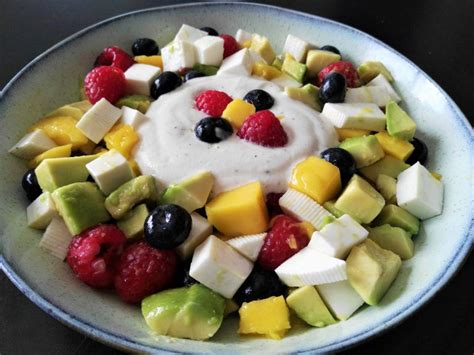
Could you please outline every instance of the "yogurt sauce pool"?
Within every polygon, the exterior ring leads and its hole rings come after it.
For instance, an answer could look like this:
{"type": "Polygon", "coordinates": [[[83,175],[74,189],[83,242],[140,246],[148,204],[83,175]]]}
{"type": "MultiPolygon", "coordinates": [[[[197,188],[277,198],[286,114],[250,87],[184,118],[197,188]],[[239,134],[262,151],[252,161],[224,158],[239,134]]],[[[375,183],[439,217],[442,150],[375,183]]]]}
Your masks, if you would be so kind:
{"type": "Polygon", "coordinates": [[[310,155],[319,154],[322,150],[338,145],[337,135],[332,125],[317,112],[304,104],[288,97],[275,83],[250,77],[218,75],[214,76],[192,79],[171,93],[163,95],[151,105],[147,113],[149,119],[138,128],[141,138],[135,152],[135,158],[143,174],[153,175],[162,186],[178,182],[203,170],[210,170],[215,178],[212,194],[216,194],[253,181],[259,180],[263,185],[266,192],[285,192],[294,165],[310,155]],[[197,122],[208,115],[195,109],[194,98],[203,91],[210,89],[224,91],[233,98],[243,98],[248,91],[255,89],[263,89],[273,96],[275,103],[270,110],[277,116],[283,116],[282,124],[288,136],[287,146],[276,148],[265,147],[240,139],[236,134],[236,129],[232,136],[221,142],[212,145],[201,141],[194,135],[194,128],[197,122]]]}

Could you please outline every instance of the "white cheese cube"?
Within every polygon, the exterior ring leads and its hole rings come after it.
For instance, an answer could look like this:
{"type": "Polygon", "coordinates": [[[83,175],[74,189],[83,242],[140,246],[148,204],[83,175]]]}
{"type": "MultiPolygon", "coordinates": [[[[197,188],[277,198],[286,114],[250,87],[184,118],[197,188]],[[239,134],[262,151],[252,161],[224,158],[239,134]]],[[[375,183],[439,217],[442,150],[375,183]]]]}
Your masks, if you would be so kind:
{"type": "Polygon", "coordinates": [[[351,88],[347,89],[347,90],[344,102],[347,103],[374,103],[380,107],[385,107],[389,101],[393,100],[385,87],[381,86],[363,86],[358,88],[351,88]]]}
{"type": "Polygon", "coordinates": [[[150,96],[150,89],[153,82],[159,75],[161,72],[161,68],[152,65],[136,63],[138,64],[134,64],[126,70],[124,74],[126,79],[126,90],[128,94],[145,95],[150,96]]]}
{"type": "Polygon", "coordinates": [[[283,49],[283,53],[287,53],[293,56],[297,62],[302,62],[305,60],[306,55],[309,48],[309,43],[295,36],[288,34],[283,49]]]}
{"type": "Polygon", "coordinates": [[[27,208],[27,226],[37,229],[45,229],[54,217],[58,215],[54,202],[49,192],[44,192],[34,200],[27,208]]]}
{"type": "Polygon", "coordinates": [[[271,80],[271,82],[272,82],[278,85],[283,89],[286,87],[301,87],[303,84],[297,81],[290,76],[284,73],[281,74],[281,75],[271,80]]]}
{"type": "Polygon", "coordinates": [[[391,98],[393,100],[396,102],[400,102],[401,98],[393,88],[389,81],[386,78],[383,74],[380,74],[372,80],[368,83],[367,82],[367,86],[380,86],[385,87],[391,98]]]}
{"type": "Polygon", "coordinates": [[[365,303],[357,292],[352,287],[348,281],[344,279],[344,281],[320,285],[316,287],[321,297],[326,305],[335,316],[340,320],[346,320],[359,308],[365,303]]]}
{"type": "Polygon", "coordinates": [[[263,245],[267,233],[260,233],[262,234],[247,235],[236,237],[231,239],[226,242],[244,256],[250,260],[254,262],[258,257],[260,251],[263,245]]]}
{"type": "Polygon", "coordinates": [[[57,146],[55,142],[50,139],[41,129],[37,129],[32,132],[27,134],[17,143],[9,150],[9,153],[23,159],[29,160],[42,153],[48,150],[57,146]]]}
{"type": "Polygon", "coordinates": [[[148,119],[146,116],[139,111],[126,106],[122,106],[122,113],[120,121],[121,123],[132,126],[136,131],[140,125],[148,119]]]}
{"type": "Polygon", "coordinates": [[[341,259],[345,259],[352,247],[358,244],[368,237],[368,231],[364,228],[349,215],[345,214],[336,220],[326,225],[318,232],[314,232],[308,247],[314,248],[320,252],[333,257],[341,259]]]}
{"type": "Polygon", "coordinates": [[[84,135],[95,143],[99,143],[105,135],[119,119],[122,113],[122,110],[112,105],[107,99],[103,98],[95,103],[82,117],[76,125],[76,126],[84,135]]]}
{"type": "Polygon", "coordinates": [[[252,40],[252,34],[244,30],[240,29],[238,29],[235,36],[236,41],[242,46],[247,42],[252,40]]]}
{"type": "Polygon", "coordinates": [[[409,168],[400,173],[397,179],[396,194],[398,206],[406,210],[420,219],[426,219],[438,215],[442,212],[443,202],[443,186],[442,182],[433,177],[429,171],[418,162],[409,168]]]}
{"type": "Polygon", "coordinates": [[[126,182],[132,179],[134,175],[125,157],[114,149],[113,149],[103,154],[86,165],[86,167],[90,174],[101,190],[106,196],[126,182]]]}
{"type": "Polygon", "coordinates": [[[372,103],[326,103],[321,114],[331,122],[336,128],[350,128],[365,129],[375,131],[381,131],[385,129],[386,119],[384,112],[382,112],[378,106],[372,103]]]}
{"type": "Polygon", "coordinates": [[[310,285],[316,285],[341,281],[347,279],[346,266],[346,261],[328,256],[312,248],[306,247],[288,259],[274,270],[284,284],[290,287],[296,287],[310,285]]]}
{"type": "Polygon", "coordinates": [[[229,245],[215,236],[211,235],[200,245],[195,249],[189,271],[190,276],[209,288],[214,291],[229,299],[233,297],[235,293],[249,275],[253,267],[253,264],[229,245]]]}
{"type": "Polygon", "coordinates": [[[229,74],[243,76],[250,76],[252,69],[253,61],[250,54],[249,50],[246,48],[244,48],[230,56],[224,59],[217,73],[218,74],[229,74]]]}
{"type": "Polygon", "coordinates": [[[195,52],[194,45],[190,42],[185,41],[181,40],[175,40],[169,44],[161,50],[162,59],[163,61],[164,71],[176,71],[182,68],[192,68],[196,64],[195,57],[195,52]]]}
{"type": "Polygon", "coordinates": [[[194,42],[196,62],[201,64],[218,66],[222,64],[223,59],[224,47],[224,40],[217,36],[206,36],[199,39],[194,42]]]}
{"type": "Polygon", "coordinates": [[[252,61],[252,67],[256,62],[266,63],[266,62],[260,54],[255,51],[251,49],[249,49],[249,53],[252,61]]]}
{"type": "Polygon", "coordinates": [[[189,235],[185,241],[176,248],[177,253],[181,256],[182,259],[187,259],[192,254],[196,247],[204,241],[212,232],[212,226],[207,219],[203,217],[196,212],[192,212],[191,215],[192,223],[192,227],[189,235]]]}
{"type": "Polygon", "coordinates": [[[54,217],[46,229],[39,243],[39,246],[46,251],[61,260],[65,259],[68,251],[69,245],[73,237],[69,231],[62,218],[58,217],[54,217]]]}
{"type": "Polygon", "coordinates": [[[208,33],[206,32],[186,24],[183,24],[177,33],[174,39],[174,40],[178,40],[187,41],[192,43],[201,38],[208,35],[208,33]]]}

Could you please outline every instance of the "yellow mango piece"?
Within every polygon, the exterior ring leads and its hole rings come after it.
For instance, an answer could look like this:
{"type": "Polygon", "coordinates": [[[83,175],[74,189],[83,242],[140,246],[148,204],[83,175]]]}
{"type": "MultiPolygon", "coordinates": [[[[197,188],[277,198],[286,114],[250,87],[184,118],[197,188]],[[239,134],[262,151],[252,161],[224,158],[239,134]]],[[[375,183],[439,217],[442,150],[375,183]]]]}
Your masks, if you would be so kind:
{"type": "Polygon", "coordinates": [[[358,137],[368,135],[372,132],[370,130],[360,129],[339,128],[335,128],[338,135],[340,141],[342,141],[348,138],[358,137]]]}
{"type": "Polygon", "coordinates": [[[238,333],[243,334],[258,334],[265,335],[273,339],[281,339],[285,334],[287,330],[291,328],[290,319],[290,313],[283,296],[274,296],[262,300],[258,300],[247,303],[243,303],[239,310],[240,320],[238,333]]]}
{"type": "Polygon", "coordinates": [[[394,157],[400,160],[404,161],[411,155],[414,150],[414,146],[409,142],[389,135],[385,130],[374,135],[382,147],[385,153],[394,157]]]}
{"type": "Polygon", "coordinates": [[[311,238],[313,234],[316,230],[312,224],[306,221],[304,221],[299,223],[301,227],[302,228],[304,229],[309,239],[310,238],[311,238]]]}
{"type": "Polygon", "coordinates": [[[87,144],[88,144],[89,140],[76,126],[77,121],[73,117],[67,116],[58,116],[54,117],[46,117],[41,119],[29,128],[29,133],[37,129],[42,129],[46,134],[50,138],[58,145],[62,146],[63,145],[72,144],[72,150],[78,149],[87,144]]]}
{"type": "Polygon", "coordinates": [[[228,104],[222,114],[222,117],[226,119],[237,129],[241,127],[246,118],[256,112],[256,109],[254,105],[245,101],[241,99],[235,99],[228,104]]]}
{"type": "Polygon", "coordinates": [[[135,175],[136,176],[142,175],[139,167],[137,163],[134,159],[129,159],[128,162],[129,165],[135,175]]]}
{"type": "Polygon", "coordinates": [[[259,34],[253,34],[251,42],[250,49],[258,53],[266,62],[267,63],[272,63],[276,56],[274,51],[269,41],[266,37],[258,35],[259,34]]]}
{"type": "Polygon", "coordinates": [[[28,167],[31,168],[36,168],[43,160],[53,158],[70,157],[72,148],[72,144],[67,144],[69,145],[65,145],[52,148],[37,156],[28,162],[28,167]]]}
{"type": "Polygon", "coordinates": [[[253,65],[252,71],[252,75],[256,75],[262,77],[267,80],[271,80],[280,76],[281,75],[281,71],[274,67],[274,66],[266,64],[262,62],[258,62],[253,65]]]}
{"type": "Polygon", "coordinates": [[[163,71],[163,64],[162,57],[159,55],[145,56],[147,55],[142,55],[138,56],[135,56],[134,58],[135,62],[143,64],[146,64],[155,66],[160,67],[163,71]]]}
{"type": "Polygon", "coordinates": [[[132,126],[123,124],[117,124],[104,136],[104,140],[108,149],[115,149],[121,153],[126,159],[130,158],[131,153],[134,147],[139,140],[139,137],[135,131],[132,126]]]}
{"type": "Polygon", "coordinates": [[[228,237],[232,237],[241,235],[256,234],[266,231],[268,224],[268,213],[266,208],[265,199],[263,188],[260,182],[256,181],[236,188],[232,190],[223,192],[212,199],[205,207],[209,222],[214,226],[222,233],[228,237]]]}
{"type": "Polygon", "coordinates": [[[340,172],[338,168],[332,164],[324,160],[314,156],[311,156],[297,164],[293,170],[291,180],[289,186],[307,195],[316,201],[321,205],[337,197],[341,189],[341,185],[340,172]]]}
{"type": "Polygon", "coordinates": [[[252,40],[248,40],[246,41],[242,44],[242,48],[250,48],[252,43],[252,40]]]}

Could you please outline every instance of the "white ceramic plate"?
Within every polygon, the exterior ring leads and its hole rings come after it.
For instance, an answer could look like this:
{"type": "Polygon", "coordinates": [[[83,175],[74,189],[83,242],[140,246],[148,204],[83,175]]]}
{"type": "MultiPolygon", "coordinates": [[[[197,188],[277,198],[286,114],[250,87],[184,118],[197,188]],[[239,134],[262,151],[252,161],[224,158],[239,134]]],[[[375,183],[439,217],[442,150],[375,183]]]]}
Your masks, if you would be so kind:
{"type": "Polygon", "coordinates": [[[5,87],[0,102],[0,195],[1,267],[17,287],[43,310],[75,329],[108,344],[133,351],[150,352],[164,351],[245,353],[250,351],[272,353],[280,352],[333,351],[358,343],[400,322],[436,294],[461,265],[472,246],[473,233],[472,214],[472,167],[470,159],[473,155],[472,128],[458,108],[438,85],[410,61],[383,43],[355,29],[323,18],[269,6],[239,3],[210,3],[158,8],[135,12],[112,18],[79,32],[50,49],[30,63],[5,87]],[[91,67],[97,54],[106,46],[115,45],[128,49],[135,38],[152,36],[161,45],[167,44],[182,23],[213,26],[222,33],[235,33],[238,28],[267,35],[279,51],[288,33],[304,38],[316,44],[334,44],[343,52],[344,57],[357,63],[370,59],[382,61],[394,73],[397,88],[404,99],[404,105],[416,120],[419,127],[417,135],[430,147],[429,168],[442,174],[445,187],[445,207],[442,215],[424,222],[420,233],[416,238],[416,256],[404,263],[399,276],[379,306],[363,308],[347,321],[321,329],[294,329],[284,340],[276,341],[259,338],[242,338],[237,335],[237,319],[227,320],[212,341],[203,342],[173,339],[151,334],[142,319],[138,308],[126,305],[113,295],[88,288],[76,280],[66,265],[37,248],[40,233],[27,228],[25,218],[25,201],[19,182],[25,169],[23,162],[7,154],[7,150],[23,135],[29,125],[44,114],[59,106],[78,99],[79,83],[91,67]]]}

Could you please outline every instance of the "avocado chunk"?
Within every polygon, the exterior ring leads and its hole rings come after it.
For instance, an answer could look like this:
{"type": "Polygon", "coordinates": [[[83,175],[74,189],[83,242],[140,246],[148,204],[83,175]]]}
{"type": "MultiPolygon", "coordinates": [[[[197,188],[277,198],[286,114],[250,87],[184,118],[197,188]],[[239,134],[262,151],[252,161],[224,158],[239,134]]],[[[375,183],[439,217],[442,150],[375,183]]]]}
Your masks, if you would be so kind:
{"type": "Polygon", "coordinates": [[[285,59],[283,62],[281,70],[293,78],[297,81],[301,83],[303,82],[306,72],[307,68],[306,65],[297,61],[290,55],[286,55],[285,59]]]}
{"type": "Polygon", "coordinates": [[[381,248],[389,250],[400,256],[402,260],[409,259],[414,255],[414,244],[411,238],[411,234],[405,230],[401,228],[391,226],[386,224],[380,226],[371,228],[367,227],[369,233],[368,238],[372,240],[380,246],[381,248]]]}
{"type": "Polygon", "coordinates": [[[314,286],[303,286],[293,291],[286,299],[288,306],[295,311],[299,318],[300,318],[310,325],[316,327],[324,327],[328,325],[336,323],[336,321],[331,314],[314,286]]]}
{"type": "Polygon", "coordinates": [[[160,200],[160,204],[175,204],[180,206],[187,210],[189,213],[204,206],[206,203],[214,183],[214,176],[208,171],[204,171],[190,177],[176,184],[170,185],[164,192],[160,200]]]}
{"type": "Polygon", "coordinates": [[[86,165],[98,157],[98,155],[86,155],[82,156],[58,158],[45,159],[36,167],[35,172],[39,184],[43,191],[53,192],[57,188],[73,183],[86,181],[89,175],[86,165]]]}
{"type": "Polygon", "coordinates": [[[341,148],[349,152],[353,157],[356,163],[356,167],[359,168],[367,166],[373,164],[384,157],[385,155],[382,147],[374,135],[365,135],[367,136],[362,136],[345,139],[339,146],[341,148]]]}
{"type": "Polygon", "coordinates": [[[324,68],[330,64],[337,62],[341,60],[341,55],[328,51],[316,49],[308,50],[306,61],[306,65],[310,74],[312,75],[316,75],[324,68]]]}
{"type": "Polygon", "coordinates": [[[334,207],[344,213],[348,214],[360,223],[369,223],[373,221],[385,205],[385,201],[382,195],[378,192],[365,180],[358,175],[354,174],[352,178],[349,180],[348,184],[342,193],[336,201],[334,207]]]}
{"type": "Polygon", "coordinates": [[[393,78],[390,72],[384,65],[384,64],[378,61],[366,61],[359,66],[357,70],[360,77],[365,83],[367,83],[376,77],[381,73],[389,82],[393,82],[393,78]]]}
{"type": "Polygon", "coordinates": [[[393,204],[389,204],[384,207],[379,215],[373,222],[373,226],[379,226],[385,224],[389,224],[389,225],[402,228],[414,235],[418,234],[420,225],[420,220],[407,211],[393,204]]]}
{"type": "Polygon", "coordinates": [[[271,65],[275,67],[276,68],[281,71],[282,70],[283,60],[281,57],[282,56],[276,56],[274,60],[271,65]]]}
{"type": "Polygon", "coordinates": [[[148,209],[146,204],[140,204],[127,213],[123,218],[117,221],[117,225],[122,231],[128,239],[133,239],[139,237],[143,235],[144,227],[144,223],[149,213],[148,209]]]}
{"type": "Polygon", "coordinates": [[[416,128],[416,124],[412,118],[394,101],[390,101],[386,107],[387,129],[388,133],[392,136],[404,140],[409,141],[413,140],[415,134],[416,128]]]}
{"type": "Polygon", "coordinates": [[[378,304],[396,277],[401,266],[401,260],[399,256],[391,251],[383,249],[370,239],[366,239],[363,243],[353,247],[346,261],[348,280],[351,285],[367,304],[374,305],[378,304]]]}
{"type": "Polygon", "coordinates": [[[387,175],[381,174],[379,174],[376,180],[376,187],[385,199],[387,203],[396,203],[396,179],[387,175]]]}
{"type": "Polygon", "coordinates": [[[139,176],[123,184],[108,196],[105,201],[105,207],[115,219],[121,219],[126,213],[132,209],[134,205],[143,201],[157,201],[158,196],[154,177],[147,175],[139,176]]]}
{"type": "Polygon", "coordinates": [[[218,66],[209,65],[201,64],[198,63],[193,66],[193,70],[197,71],[201,73],[206,76],[211,76],[216,75],[217,72],[219,68],[218,66]]]}
{"type": "Polygon", "coordinates": [[[144,114],[145,114],[151,104],[151,102],[154,100],[150,97],[145,95],[128,95],[130,96],[125,96],[119,99],[114,105],[120,108],[123,106],[126,106],[139,111],[144,114]]]}
{"type": "Polygon", "coordinates": [[[411,166],[400,160],[389,155],[384,155],[386,156],[375,163],[369,166],[364,167],[360,169],[360,173],[365,177],[375,183],[379,175],[386,175],[393,178],[397,178],[400,173],[411,166]]]}
{"type": "Polygon", "coordinates": [[[141,306],[142,314],[148,326],[154,331],[161,335],[165,335],[196,340],[204,340],[213,336],[219,328],[223,320],[226,301],[223,297],[200,284],[195,284],[188,288],[186,287],[181,288],[166,290],[147,297],[143,300],[141,306]]]}
{"type": "Polygon", "coordinates": [[[327,210],[337,218],[341,217],[345,213],[335,208],[335,204],[336,200],[330,200],[332,201],[328,201],[323,204],[323,207],[327,210]]]}
{"type": "Polygon", "coordinates": [[[72,235],[76,235],[88,228],[111,219],[104,206],[104,202],[105,198],[100,191],[96,184],[89,182],[76,182],[56,189],[52,194],[52,196],[59,214],[63,217],[65,223],[72,235]]]}
{"type": "Polygon", "coordinates": [[[321,106],[318,99],[318,91],[319,91],[317,87],[311,84],[307,84],[300,88],[294,87],[285,87],[285,91],[286,95],[295,100],[300,101],[304,103],[317,111],[321,111],[321,106]]]}

